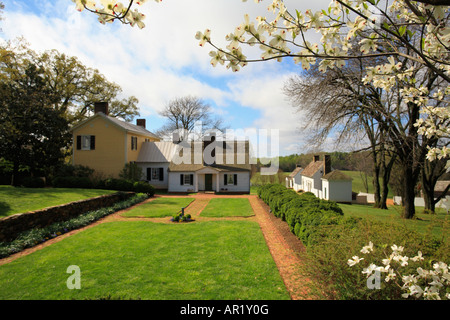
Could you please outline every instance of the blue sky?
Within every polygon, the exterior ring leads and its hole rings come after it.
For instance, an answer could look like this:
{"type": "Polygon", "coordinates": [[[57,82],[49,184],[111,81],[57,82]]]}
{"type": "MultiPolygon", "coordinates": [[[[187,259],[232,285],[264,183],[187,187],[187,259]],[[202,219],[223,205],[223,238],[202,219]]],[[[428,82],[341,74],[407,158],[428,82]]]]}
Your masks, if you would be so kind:
{"type": "MultiPolygon", "coordinates": [[[[223,47],[227,44],[224,37],[243,21],[244,14],[249,13],[251,20],[260,15],[271,17],[267,10],[268,0],[256,4],[250,0],[244,3],[240,0],[167,0],[160,3],[149,1],[138,9],[146,15],[144,30],[117,23],[103,25],[98,22],[96,16],[86,11],[81,12],[75,11],[75,4],[70,0],[2,0],[5,5],[0,36],[2,40],[11,40],[22,35],[29,43],[32,49],[39,51],[54,49],[77,57],[87,66],[96,68],[110,80],[120,85],[125,96],[135,95],[139,100],[140,118],[147,119],[147,129],[155,131],[165,122],[157,113],[172,99],[188,95],[198,96],[210,104],[216,114],[222,117],[226,125],[233,129],[256,129],[279,130],[279,156],[310,151],[305,142],[305,136],[297,130],[302,126],[302,117],[296,113],[282,92],[283,83],[291,76],[301,71],[290,61],[256,63],[250,64],[236,74],[222,66],[212,67],[208,53],[212,48],[199,46],[195,36],[196,32],[211,28],[213,41],[223,47]]],[[[312,6],[305,1],[286,1],[297,4],[295,8],[301,10],[322,8],[328,6],[329,0],[317,0],[312,6]]],[[[324,148],[328,151],[332,151],[330,146],[324,148]]]]}

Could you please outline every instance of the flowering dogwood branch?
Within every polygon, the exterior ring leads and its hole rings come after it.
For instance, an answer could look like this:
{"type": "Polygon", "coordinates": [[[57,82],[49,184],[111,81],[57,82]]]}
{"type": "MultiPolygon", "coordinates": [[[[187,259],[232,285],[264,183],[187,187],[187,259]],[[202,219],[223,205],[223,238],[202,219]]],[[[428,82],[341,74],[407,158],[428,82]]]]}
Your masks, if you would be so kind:
{"type": "MultiPolygon", "coordinates": [[[[392,251],[389,256],[386,253],[386,258],[381,261],[380,267],[374,263],[370,263],[367,267],[363,268],[362,273],[369,277],[375,272],[379,272],[379,274],[386,274],[384,279],[385,283],[393,283],[404,291],[401,297],[406,298],[412,297],[433,300],[450,299],[450,294],[449,290],[450,284],[450,268],[445,262],[434,262],[432,270],[427,270],[419,266],[415,269],[416,273],[404,275],[401,271],[403,267],[407,267],[413,263],[419,263],[425,260],[420,250],[417,255],[411,258],[402,254],[405,248],[394,244],[390,247],[392,251]],[[397,280],[401,279],[402,283],[397,280]]],[[[374,244],[370,241],[368,245],[363,247],[361,251],[364,255],[368,255],[375,251],[374,244]]],[[[351,267],[360,264],[363,259],[358,256],[354,256],[346,262],[351,267]]]]}
{"type": "MultiPolygon", "coordinates": [[[[319,70],[325,73],[328,68],[342,68],[348,59],[359,59],[379,57],[390,57],[378,66],[367,70],[365,80],[384,90],[388,90],[399,80],[412,83],[404,89],[415,86],[417,79],[410,75],[420,68],[426,68],[435,74],[448,84],[450,80],[450,34],[448,1],[434,0],[411,1],[406,0],[331,0],[328,8],[318,11],[289,11],[283,0],[271,0],[267,9],[275,18],[257,17],[255,22],[250,22],[250,17],[246,14],[243,22],[224,38],[229,44],[224,48],[220,48],[212,41],[210,28],[203,32],[197,32],[195,36],[201,46],[210,45],[214,50],[209,53],[212,65],[221,64],[236,72],[249,63],[273,60],[280,61],[288,57],[292,58],[295,64],[300,64],[302,68],[307,70],[314,64],[319,63],[319,70]],[[243,50],[244,46],[259,46],[261,53],[259,57],[247,57],[243,50]],[[320,43],[310,43],[307,39],[307,32],[314,31],[321,35],[320,43]],[[356,55],[349,53],[356,40],[362,54],[356,55]],[[414,62],[415,66],[407,65],[406,61],[414,62]]],[[[94,0],[72,0],[80,11],[84,9],[97,14],[101,23],[112,22],[116,20],[143,28],[144,15],[132,8],[134,4],[140,5],[147,1],[130,1],[125,5],[115,0],[100,0],[102,7],[94,0]]],[[[432,111],[434,96],[427,97],[428,105],[421,104],[423,118],[415,124],[423,135],[433,134],[443,138],[449,138],[448,130],[434,130],[437,121],[441,126],[449,123],[450,113],[448,105],[441,107],[440,112],[432,111]]],[[[448,149],[430,150],[429,159],[450,156],[448,149]]],[[[419,89],[419,95],[411,98],[418,101],[423,96],[419,89]]],[[[448,89],[446,89],[442,100],[446,100],[448,89]]],[[[254,0],[257,4],[263,0],[254,0]]]]}
{"type": "MultiPolygon", "coordinates": [[[[103,24],[107,23],[111,23],[117,20],[124,24],[128,24],[132,26],[136,25],[141,29],[145,27],[145,24],[143,22],[145,15],[141,13],[135,8],[133,12],[131,9],[134,3],[141,5],[148,0],[138,0],[140,1],[130,0],[127,6],[120,2],[113,0],[100,0],[101,6],[99,6],[96,0],[72,0],[76,5],[76,9],[81,12],[85,9],[90,12],[97,14],[99,22],[103,24]]],[[[162,2],[162,0],[154,0],[157,2],[162,2]]]]}

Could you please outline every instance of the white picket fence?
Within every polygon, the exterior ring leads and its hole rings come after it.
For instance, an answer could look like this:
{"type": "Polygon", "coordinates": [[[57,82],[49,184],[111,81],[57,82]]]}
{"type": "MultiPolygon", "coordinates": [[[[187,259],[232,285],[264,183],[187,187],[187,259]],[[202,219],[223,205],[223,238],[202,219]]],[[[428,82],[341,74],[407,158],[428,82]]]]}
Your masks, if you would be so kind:
{"type": "MultiPolygon", "coordinates": [[[[446,196],[446,197],[442,199],[436,204],[436,208],[443,208],[447,210],[448,213],[450,209],[450,196],[446,196]]],[[[426,206],[425,205],[425,203],[424,198],[418,197],[416,197],[414,202],[415,206],[422,207],[426,206]]],[[[402,197],[398,196],[394,196],[393,200],[395,205],[401,205],[402,201],[402,197]]]]}
{"type": "MultiPolygon", "coordinates": [[[[359,192],[356,197],[356,200],[354,200],[354,203],[365,204],[374,203],[375,199],[374,194],[359,192]]],[[[447,210],[447,214],[450,210],[450,196],[446,196],[446,197],[442,199],[436,204],[436,208],[442,208],[447,210]]],[[[416,197],[415,200],[415,206],[422,207],[426,206],[425,205],[424,199],[420,197],[416,197]]],[[[393,199],[395,205],[401,205],[402,201],[402,197],[398,196],[394,196],[393,199]]]]}

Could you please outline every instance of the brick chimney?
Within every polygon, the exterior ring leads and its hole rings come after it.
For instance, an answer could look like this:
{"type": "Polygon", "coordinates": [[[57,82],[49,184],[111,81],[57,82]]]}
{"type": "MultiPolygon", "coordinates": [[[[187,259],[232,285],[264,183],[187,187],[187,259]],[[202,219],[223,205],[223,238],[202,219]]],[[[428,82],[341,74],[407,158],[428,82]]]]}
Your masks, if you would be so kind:
{"type": "Polygon", "coordinates": [[[331,172],[331,159],[330,155],[324,155],[324,175],[325,175],[331,172]]]}
{"type": "Polygon", "coordinates": [[[172,142],[175,144],[177,144],[181,142],[181,138],[180,137],[179,132],[173,132],[172,135],[172,142]]]}
{"type": "Polygon", "coordinates": [[[105,114],[106,115],[108,115],[108,102],[95,102],[94,105],[94,113],[97,114],[99,112],[101,112],[105,114]]]}
{"type": "Polygon", "coordinates": [[[146,119],[137,119],[136,121],[136,125],[144,128],[145,130],[146,128],[146,119]]]}

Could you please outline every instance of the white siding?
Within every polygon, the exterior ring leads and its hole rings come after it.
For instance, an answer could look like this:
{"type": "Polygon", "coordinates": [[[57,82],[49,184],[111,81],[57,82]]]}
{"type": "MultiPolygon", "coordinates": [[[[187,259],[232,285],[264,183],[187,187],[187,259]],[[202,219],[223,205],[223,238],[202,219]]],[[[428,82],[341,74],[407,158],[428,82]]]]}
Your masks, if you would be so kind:
{"type": "Polygon", "coordinates": [[[324,199],[332,201],[341,202],[347,202],[352,203],[352,181],[333,181],[323,180],[323,189],[324,199]]]}
{"type": "MultiPolygon", "coordinates": [[[[214,191],[219,192],[241,192],[250,193],[250,172],[228,172],[224,173],[222,172],[218,174],[217,173],[212,173],[212,187],[214,191]],[[231,185],[229,184],[225,185],[224,180],[224,174],[232,175],[237,174],[237,185],[231,185]],[[217,191],[217,179],[219,179],[218,183],[219,187],[217,191]]],[[[169,192],[197,192],[205,189],[204,178],[206,171],[202,171],[202,173],[198,174],[195,172],[169,172],[168,189],[169,192]],[[193,185],[180,185],[180,174],[193,174],[193,185]]]]}
{"type": "Polygon", "coordinates": [[[302,180],[302,176],[301,173],[297,173],[293,178],[293,183],[292,188],[296,191],[302,190],[303,188],[302,180]]]}
{"type": "Polygon", "coordinates": [[[142,168],[142,176],[141,180],[147,181],[157,189],[167,189],[168,187],[169,177],[168,166],[169,168],[169,163],[165,162],[163,163],[137,163],[138,167],[142,168]],[[147,179],[147,168],[163,168],[163,180],[161,181],[157,180],[156,182],[155,180],[149,181],[147,179]]]}
{"type": "Polygon", "coordinates": [[[221,192],[250,192],[250,172],[227,172],[225,173],[220,173],[219,176],[219,187],[221,192]],[[236,174],[237,176],[237,185],[228,185],[230,184],[225,185],[224,180],[224,175],[227,174],[232,174],[232,175],[236,174]]]}
{"type": "Polygon", "coordinates": [[[199,190],[195,187],[198,185],[197,178],[196,174],[193,172],[169,172],[168,191],[169,192],[196,192],[199,190]],[[181,185],[180,182],[180,174],[187,175],[193,174],[193,185],[181,185]]]}

